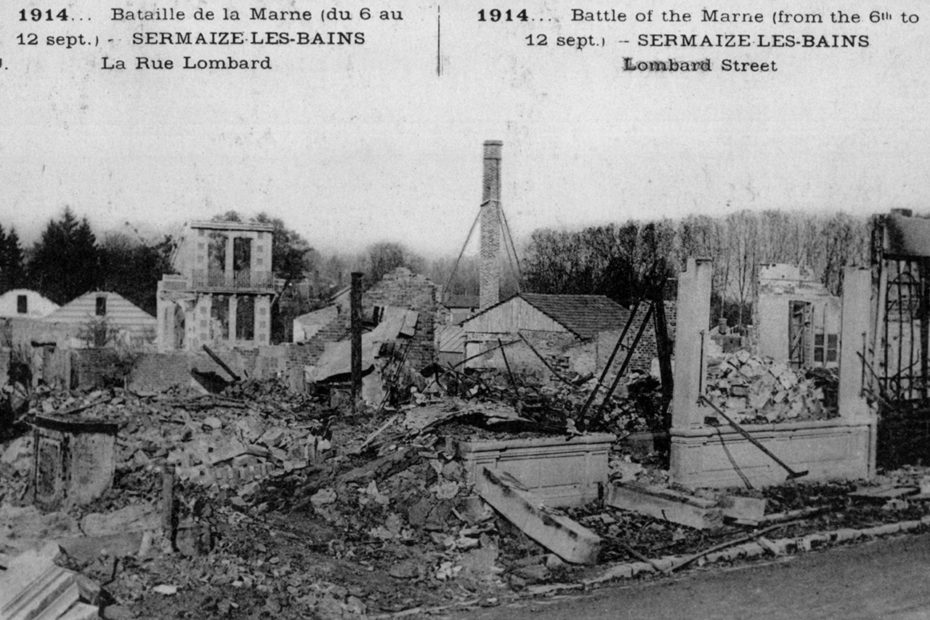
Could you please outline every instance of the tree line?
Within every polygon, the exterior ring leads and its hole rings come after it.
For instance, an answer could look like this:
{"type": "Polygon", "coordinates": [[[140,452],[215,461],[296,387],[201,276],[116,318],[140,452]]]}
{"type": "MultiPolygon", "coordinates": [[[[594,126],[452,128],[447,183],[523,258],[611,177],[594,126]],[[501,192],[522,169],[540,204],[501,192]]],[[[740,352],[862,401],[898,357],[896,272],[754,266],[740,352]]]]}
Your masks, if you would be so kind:
{"type": "MultiPolygon", "coordinates": [[[[684,266],[688,257],[707,257],[714,261],[712,309],[715,316],[726,316],[734,326],[751,322],[752,301],[756,296],[759,264],[788,263],[809,267],[832,293],[840,294],[844,265],[867,263],[870,225],[868,219],[842,214],[818,214],[770,210],[761,212],[737,211],[721,217],[694,215],[677,220],[629,221],[574,230],[536,229],[523,244],[519,266],[522,290],[550,293],[604,294],[627,306],[636,301],[649,281],[674,277],[684,266]]],[[[153,241],[128,232],[109,232],[98,239],[87,220],[66,207],[60,218],[50,220],[33,247],[24,249],[14,228],[0,228],[0,292],[19,287],[32,288],[60,305],[92,289],[117,292],[154,315],[158,279],[172,271],[171,258],[179,240],[167,234],[153,241]]],[[[399,242],[387,241],[371,244],[363,252],[323,255],[280,219],[261,213],[250,220],[273,225],[272,269],[292,293],[303,282],[300,298],[286,295],[290,316],[323,305],[330,294],[349,283],[351,271],[363,272],[366,287],[400,266],[429,277],[452,294],[478,294],[478,257],[426,259],[399,242]]],[[[505,293],[517,290],[517,277],[503,260],[505,293]]],[[[215,220],[247,221],[241,214],[231,211],[216,215],[215,220]]]]}
{"type": "MultiPolygon", "coordinates": [[[[166,274],[173,272],[172,257],[180,239],[165,234],[154,240],[143,238],[131,228],[120,232],[108,232],[98,237],[86,217],[79,217],[69,208],[65,208],[61,216],[49,221],[34,244],[24,249],[14,228],[7,230],[0,225],[0,294],[15,288],[28,288],[38,292],[57,304],[64,304],[89,291],[104,290],[118,293],[152,315],[156,312],[157,282],[166,274]]],[[[294,290],[296,282],[309,282],[309,290],[299,299],[292,299],[293,312],[305,312],[323,303],[334,290],[349,282],[351,272],[360,271],[365,274],[364,283],[369,286],[397,267],[406,266],[419,273],[427,272],[427,261],[398,242],[382,242],[373,244],[358,254],[322,256],[303,236],[288,227],[281,219],[262,213],[248,218],[233,210],[213,216],[214,221],[254,222],[273,225],[272,272],[286,283],[285,289],[294,290]]]]}
{"type": "Polygon", "coordinates": [[[108,233],[99,241],[86,218],[78,218],[70,208],[66,208],[60,218],[49,221],[32,248],[22,249],[14,228],[0,236],[0,293],[16,288],[28,288],[38,292],[57,304],[64,304],[84,293],[93,290],[105,290],[117,292],[145,310],[154,313],[157,281],[169,268],[169,258],[172,245],[169,237],[153,243],[126,233],[108,233]]]}
{"type": "Polygon", "coordinates": [[[712,309],[715,317],[727,317],[731,325],[743,326],[751,322],[752,302],[757,294],[759,266],[768,263],[787,263],[810,268],[832,294],[841,294],[843,268],[847,265],[867,265],[871,225],[868,219],[843,213],[821,214],[770,210],[759,212],[743,210],[720,217],[693,215],[674,221],[666,219],[644,223],[631,221],[621,224],[588,227],[578,231],[539,229],[532,233],[522,260],[526,289],[538,292],[559,293],[600,293],[627,305],[637,298],[656,265],[661,265],[661,277],[673,277],[684,268],[688,257],[705,257],[713,260],[712,309]]]}

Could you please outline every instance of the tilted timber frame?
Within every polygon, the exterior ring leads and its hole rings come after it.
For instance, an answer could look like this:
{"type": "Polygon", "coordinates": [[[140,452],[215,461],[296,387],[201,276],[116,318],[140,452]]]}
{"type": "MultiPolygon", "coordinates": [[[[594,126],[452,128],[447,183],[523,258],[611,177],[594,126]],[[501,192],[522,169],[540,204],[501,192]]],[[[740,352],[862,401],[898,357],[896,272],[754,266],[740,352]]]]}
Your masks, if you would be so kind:
{"type": "MultiPolygon", "coordinates": [[[[673,482],[692,488],[707,487],[764,486],[783,483],[787,476],[785,470],[731,427],[706,425],[703,419],[712,412],[699,402],[706,385],[707,350],[713,265],[709,260],[691,258],[678,281],[678,319],[675,346],[674,391],[672,406],[670,473],[673,482]]],[[[875,472],[876,416],[864,398],[864,347],[869,333],[871,277],[867,269],[847,268],[845,273],[841,330],[839,417],[834,419],[767,424],[745,425],[749,433],[794,470],[810,472],[804,480],[859,479],[871,477],[875,472]]]]}

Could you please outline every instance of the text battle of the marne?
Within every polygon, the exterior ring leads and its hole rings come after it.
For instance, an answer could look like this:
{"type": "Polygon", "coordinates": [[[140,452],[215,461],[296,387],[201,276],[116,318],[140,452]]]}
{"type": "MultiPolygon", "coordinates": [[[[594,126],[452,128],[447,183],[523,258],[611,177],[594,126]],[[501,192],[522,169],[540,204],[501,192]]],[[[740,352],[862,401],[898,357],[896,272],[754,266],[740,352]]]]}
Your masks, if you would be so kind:
{"type": "Polygon", "coordinates": [[[200,7],[192,11],[187,11],[170,7],[163,7],[148,9],[135,9],[116,7],[110,7],[110,21],[183,21],[188,19],[203,20],[221,19],[228,20],[238,20],[244,18],[256,21],[312,21],[313,13],[311,9],[293,10],[277,10],[260,7],[250,7],[242,13],[234,9],[222,8],[217,11],[200,7]]]}

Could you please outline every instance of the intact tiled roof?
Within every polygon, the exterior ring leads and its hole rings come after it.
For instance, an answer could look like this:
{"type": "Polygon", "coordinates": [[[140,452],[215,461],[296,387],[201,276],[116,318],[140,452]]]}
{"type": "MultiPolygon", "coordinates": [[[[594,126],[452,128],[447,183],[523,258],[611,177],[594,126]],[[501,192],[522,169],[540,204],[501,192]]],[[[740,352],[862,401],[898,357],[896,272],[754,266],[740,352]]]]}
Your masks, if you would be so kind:
{"type": "Polygon", "coordinates": [[[598,332],[612,330],[622,329],[630,313],[622,306],[604,295],[551,294],[519,293],[519,297],[578,336],[583,339],[594,337],[598,332]]]}

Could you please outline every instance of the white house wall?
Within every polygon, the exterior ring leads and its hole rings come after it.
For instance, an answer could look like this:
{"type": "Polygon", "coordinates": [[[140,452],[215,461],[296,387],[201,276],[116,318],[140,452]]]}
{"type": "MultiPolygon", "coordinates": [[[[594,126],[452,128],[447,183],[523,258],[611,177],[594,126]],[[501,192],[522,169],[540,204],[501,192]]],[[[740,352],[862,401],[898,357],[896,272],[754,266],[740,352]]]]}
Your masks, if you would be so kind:
{"type": "Polygon", "coordinates": [[[46,316],[59,308],[58,304],[56,304],[35,291],[27,289],[13,289],[0,296],[0,317],[9,318],[15,317],[24,318],[40,318],[46,316]],[[18,310],[18,298],[23,295],[26,295],[26,312],[21,314],[18,310]]]}
{"type": "Polygon", "coordinates": [[[466,333],[466,338],[471,339],[472,334],[516,334],[521,331],[569,332],[566,328],[537,309],[518,296],[513,298],[466,321],[462,325],[466,333]]]}

